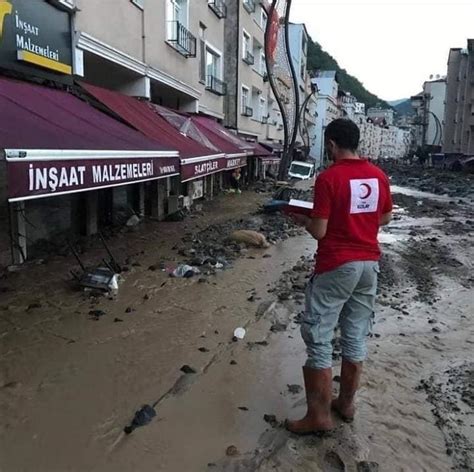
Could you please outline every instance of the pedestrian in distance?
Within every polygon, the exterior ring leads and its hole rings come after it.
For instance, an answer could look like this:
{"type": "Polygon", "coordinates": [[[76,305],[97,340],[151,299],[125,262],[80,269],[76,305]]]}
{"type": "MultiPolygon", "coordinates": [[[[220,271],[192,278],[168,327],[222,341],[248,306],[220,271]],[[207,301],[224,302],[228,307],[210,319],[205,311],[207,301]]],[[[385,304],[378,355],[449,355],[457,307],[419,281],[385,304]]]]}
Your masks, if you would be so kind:
{"type": "Polygon", "coordinates": [[[361,133],[356,124],[348,119],[338,119],[329,124],[325,131],[325,145],[332,165],[316,178],[314,194],[314,206],[309,215],[293,215],[294,222],[303,226],[318,242],[315,270],[306,288],[306,306],[301,328],[301,334],[306,345],[308,358],[303,369],[307,403],[307,414],[303,419],[296,421],[287,421],[287,429],[294,433],[301,434],[329,431],[334,428],[331,409],[344,420],[352,421],[355,413],[354,398],[359,385],[363,363],[367,355],[366,339],[372,327],[379,269],[380,250],[377,238],[380,227],[389,223],[392,216],[392,201],[388,177],[380,168],[359,157],[357,150],[361,133]],[[341,330],[342,364],[339,397],[332,399],[332,340],[338,323],[341,330]]]}

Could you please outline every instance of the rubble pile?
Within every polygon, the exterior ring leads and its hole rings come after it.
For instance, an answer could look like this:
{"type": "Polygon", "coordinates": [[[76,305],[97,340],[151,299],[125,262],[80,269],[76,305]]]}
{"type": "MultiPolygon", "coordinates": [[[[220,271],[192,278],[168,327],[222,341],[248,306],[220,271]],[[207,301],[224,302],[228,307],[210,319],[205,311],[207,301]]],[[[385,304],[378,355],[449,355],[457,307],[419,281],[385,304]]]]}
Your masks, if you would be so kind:
{"type": "Polygon", "coordinates": [[[470,174],[432,168],[424,169],[417,166],[411,166],[388,162],[381,166],[390,177],[393,184],[406,186],[415,188],[421,191],[442,195],[448,194],[451,197],[457,197],[462,198],[467,197],[474,198],[474,175],[470,174]]]}
{"type": "Polygon", "coordinates": [[[230,263],[248,252],[248,246],[244,243],[231,240],[231,235],[240,230],[254,231],[262,234],[271,245],[281,241],[300,234],[301,230],[288,219],[280,214],[272,214],[270,215],[253,215],[240,219],[227,221],[223,223],[211,225],[204,230],[194,235],[188,234],[182,238],[183,245],[176,248],[181,256],[187,257],[187,263],[193,266],[201,266],[205,265],[212,266],[219,264],[226,266],[230,263]]]}

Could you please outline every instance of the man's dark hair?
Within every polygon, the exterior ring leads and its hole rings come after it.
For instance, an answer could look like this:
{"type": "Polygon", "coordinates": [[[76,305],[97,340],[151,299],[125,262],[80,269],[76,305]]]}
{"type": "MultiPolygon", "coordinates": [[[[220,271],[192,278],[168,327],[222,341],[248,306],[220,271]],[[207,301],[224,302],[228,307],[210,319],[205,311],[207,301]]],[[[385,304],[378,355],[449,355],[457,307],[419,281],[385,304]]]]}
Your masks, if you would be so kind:
{"type": "Polygon", "coordinates": [[[359,145],[360,137],[360,131],[357,125],[352,121],[348,119],[336,119],[328,125],[325,131],[325,139],[326,143],[330,140],[334,141],[339,148],[353,152],[356,152],[359,145]]]}

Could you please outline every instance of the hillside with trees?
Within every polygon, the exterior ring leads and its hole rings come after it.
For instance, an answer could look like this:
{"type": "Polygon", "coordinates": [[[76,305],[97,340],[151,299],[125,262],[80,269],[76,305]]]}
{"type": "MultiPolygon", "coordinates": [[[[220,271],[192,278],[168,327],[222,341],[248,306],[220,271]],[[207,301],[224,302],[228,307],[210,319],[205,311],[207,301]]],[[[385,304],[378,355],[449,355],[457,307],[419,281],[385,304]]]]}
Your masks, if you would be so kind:
{"type": "Polygon", "coordinates": [[[345,91],[349,92],[357,98],[360,102],[365,103],[367,108],[378,106],[385,108],[390,108],[389,104],[367,90],[361,82],[355,77],[349,74],[346,70],[341,68],[336,60],[329,54],[323,50],[321,46],[310,38],[308,46],[308,63],[307,67],[310,72],[320,70],[337,70],[339,77],[340,87],[345,91]]]}

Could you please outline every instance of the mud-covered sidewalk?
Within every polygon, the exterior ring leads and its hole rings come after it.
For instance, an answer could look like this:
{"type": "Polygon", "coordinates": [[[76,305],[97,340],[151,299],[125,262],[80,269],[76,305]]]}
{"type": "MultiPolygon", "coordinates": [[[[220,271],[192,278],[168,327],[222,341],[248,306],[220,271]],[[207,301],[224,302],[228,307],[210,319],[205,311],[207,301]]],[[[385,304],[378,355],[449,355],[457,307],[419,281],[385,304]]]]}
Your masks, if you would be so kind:
{"type": "MultiPolygon", "coordinates": [[[[474,326],[472,316],[473,217],[467,193],[430,189],[438,194],[417,193],[419,171],[394,169],[396,219],[380,236],[384,251],[377,317],[359,398],[357,418],[353,425],[340,424],[329,437],[295,438],[280,426],[285,417],[305,413],[301,371],[305,351],[298,332],[304,285],[311,269],[315,242],[278,216],[265,217],[254,212],[269,194],[224,195],[181,223],[149,223],[109,239],[110,246],[126,270],[117,297],[97,297],[75,290],[68,271],[76,264],[70,255],[52,258],[0,278],[0,410],[0,469],[7,471],[173,471],[356,471],[360,470],[419,471],[474,470],[474,423],[473,404],[474,326]],[[268,249],[254,249],[229,243],[224,236],[235,229],[260,229],[274,244],[268,249]],[[157,416],[128,436],[122,431],[143,404],[155,405],[157,416]],[[201,275],[188,279],[171,279],[165,269],[181,262],[201,263],[201,275]],[[238,326],[247,329],[245,340],[234,342],[231,337],[238,326]],[[220,260],[226,270],[214,270],[220,260]]],[[[84,260],[92,265],[104,256],[96,246],[84,248],[84,260]]],[[[339,362],[336,342],[335,368],[339,362]]]]}

